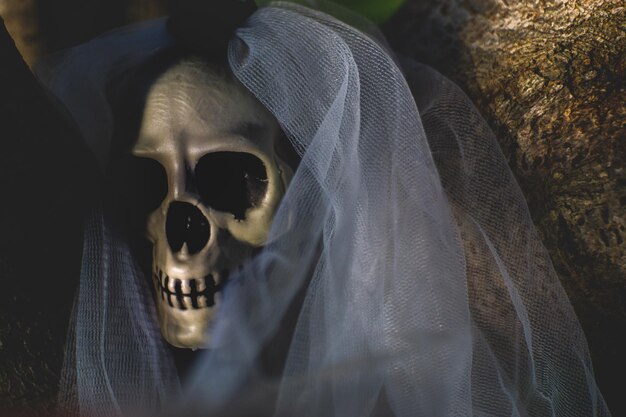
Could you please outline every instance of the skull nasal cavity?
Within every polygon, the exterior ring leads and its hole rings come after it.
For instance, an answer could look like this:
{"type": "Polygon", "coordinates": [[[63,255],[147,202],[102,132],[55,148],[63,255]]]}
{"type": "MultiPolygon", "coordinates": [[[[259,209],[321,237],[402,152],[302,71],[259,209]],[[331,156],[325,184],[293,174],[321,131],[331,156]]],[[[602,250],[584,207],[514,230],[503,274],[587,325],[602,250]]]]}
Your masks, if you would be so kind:
{"type": "Polygon", "coordinates": [[[204,248],[208,241],[210,236],[210,229],[209,222],[199,209],[191,204],[183,202],[172,202],[169,206],[167,214],[166,225],[166,232],[168,243],[172,251],[176,253],[180,251],[186,242],[189,254],[195,254],[204,248]]]}

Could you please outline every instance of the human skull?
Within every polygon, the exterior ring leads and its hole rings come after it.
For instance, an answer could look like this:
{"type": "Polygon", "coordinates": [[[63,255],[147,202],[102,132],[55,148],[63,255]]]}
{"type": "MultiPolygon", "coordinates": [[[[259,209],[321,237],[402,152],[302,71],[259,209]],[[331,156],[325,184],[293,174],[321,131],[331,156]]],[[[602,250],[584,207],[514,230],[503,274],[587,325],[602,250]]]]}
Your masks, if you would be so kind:
{"type": "Polygon", "coordinates": [[[198,58],[188,58],[171,66],[157,79],[148,92],[137,141],[131,152],[136,156],[155,160],[165,168],[168,186],[167,194],[158,208],[147,216],[147,237],[153,243],[152,270],[158,318],[163,337],[172,345],[185,348],[201,348],[211,346],[210,328],[220,304],[221,294],[230,272],[238,268],[266,242],[273,216],[293,174],[292,167],[278,154],[288,145],[276,120],[254,97],[225,70],[213,66],[198,58]]]}

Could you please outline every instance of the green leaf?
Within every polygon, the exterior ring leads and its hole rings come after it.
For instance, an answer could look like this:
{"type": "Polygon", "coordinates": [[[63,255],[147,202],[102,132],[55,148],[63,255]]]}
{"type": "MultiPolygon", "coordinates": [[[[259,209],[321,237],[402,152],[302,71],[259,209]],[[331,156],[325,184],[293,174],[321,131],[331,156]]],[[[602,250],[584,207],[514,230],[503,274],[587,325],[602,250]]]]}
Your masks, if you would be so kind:
{"type": "Polygon", "coordinates": [[[383,23],[393,16],[394,13],[398,10],[405,0],[335,0],[335,2],[343,5],[363,15],[378,24],[383,23]]]}
{"type": "MultiPolygon", "coordinates": [[[[333,0],[335,3],[340,4],[350,9],[363,15],[375,23],[379,24],[383,23],[393,16],[393,15],[406,0],[333,0]]],[[[290,1],[306,5],[310,3],[315,3],[315,1],[301,0],[290,0],[290,1]]],[[[260,6],[268,4],[272,1],[270,0],[256,0],[256,3],[260,6]]]]}

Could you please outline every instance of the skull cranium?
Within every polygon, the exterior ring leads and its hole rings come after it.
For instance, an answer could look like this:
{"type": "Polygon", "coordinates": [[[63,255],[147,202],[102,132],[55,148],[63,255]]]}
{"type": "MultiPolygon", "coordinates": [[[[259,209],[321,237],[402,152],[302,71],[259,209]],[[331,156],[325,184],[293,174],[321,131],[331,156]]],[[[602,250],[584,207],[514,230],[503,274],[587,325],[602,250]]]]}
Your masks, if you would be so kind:
{"type": "Polygon", "coordinates": [[[132,151],[134,155],[155,160],[165,168],[168,186],[167,194],[158,208],[148,215],[147,236],[153,245],[153,277],[158,317],[163,336],[171,344],[178,347],[193,348],[210,346],[210,327],[220,303],[222,289],[231,271],[238,267],[265,243],[274,214],[293,173],[292,168],[280,155],[280,149],[289,146],[276,120],[260,103],[223,68],[217,68],[200,58],[185,58],[168,68],[155,82],[148,93],[137,141],[132,151]]]}

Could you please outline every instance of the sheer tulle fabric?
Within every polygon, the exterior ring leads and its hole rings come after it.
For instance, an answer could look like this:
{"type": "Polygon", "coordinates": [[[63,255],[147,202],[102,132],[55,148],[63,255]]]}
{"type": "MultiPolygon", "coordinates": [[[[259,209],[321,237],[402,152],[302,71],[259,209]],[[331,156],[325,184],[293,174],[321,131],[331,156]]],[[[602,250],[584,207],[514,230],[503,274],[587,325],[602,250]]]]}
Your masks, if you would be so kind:
{"type": "MultiPolygon", "coordinates": [[[[405,416],[604,416],[609,414],[596,386],[583,333],[536,234],[522,196],[490,130],[460,90],[430,68],[408,62],[401,71],[381,42],[323,13],[285,2],[258,10],[230,42],[229,63],[236,78],[274,114],[302,160],[275,217],[268,246],[237,275],[227,289],[213,333],[217,346],[205,353],[181,390],[172,362],[158,332],[147,284],[123,242],[107,231],[106,215],[95,209],[86,229],[84,260],[67,354],[62,402],[70,410],[95,416],[159,408],[205,415],[350,416],[384,415],[405,416]],[[269,346],[284,353],[282,373],[267,371],[262,354],[269,346]],[[294,317],[294,327],[284,330],[285,316],[294,317]],[[277,331],[289,337],[276,339],[277,331]]],[[[102,91],[107,79],[172,45],[160,21],[98,39],[54,61],[56,69],[41,76],[71,112],[94,150],[106,162],[112,115],[102,95],[76,94],[76,85],[65,83],[66,75],[80,73],[85,60],[96,74],[85,80],[92,92],[102,91]],[[97,110],[98,119],[84,115],[97,110]]]]}

